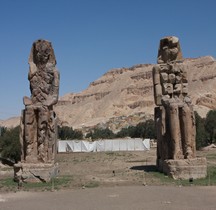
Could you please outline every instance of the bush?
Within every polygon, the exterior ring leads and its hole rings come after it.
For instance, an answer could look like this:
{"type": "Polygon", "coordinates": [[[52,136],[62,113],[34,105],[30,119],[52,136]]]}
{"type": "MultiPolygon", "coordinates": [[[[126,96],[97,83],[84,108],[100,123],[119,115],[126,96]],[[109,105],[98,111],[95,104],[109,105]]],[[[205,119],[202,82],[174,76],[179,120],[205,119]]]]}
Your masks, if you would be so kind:
{"type": "Polygon", "coordinates": [[[92,140],[101,139],[111,139],[115,138],[115,134],[109,129],[108,128],[104,129],[99,128],[95,128],[94,130],[88,133],[87,132],[86,138],[91,138],[92,140]]]}
{"type": "Polygon", "coordinates": [[[21,145],[19,139],[19,134],[20,128],[18,125],[17,127],[10,129],[5,129],[4,127],[4,131],[0,137],[0,149],[1,157],[4,158],[9,159],[15,162],[16,162],[20,161],[21,157],[21,145]]]}
{"type": "Polygon", "coordinates": [[[215,142],[216,142],[216,110],[210,110],[207,114],[205,122],[205,129],[208,134],[209,134],[208,143],[211,144],[215,142]]]}
{"type": "Polygon", "coordinates": [[[156,133],[154,120],[150,119],[143,123],[140,123],[136,126],[138,130],[142,131],[140,137],[145,138],[155,139],[156,137],[156,133]]]}
{"type": "Polygon", "coordinates": [[[130,126],[127,128],[122,128],[116,135],[116,137],[122,138],[127,136],[133,138],[152,138],[150,139],[156,138],[156,134],[154,121],[152,120],[148,120],[145,122],[140,123],[135,126],[130,126]]]}
{"type": "Polygon", "coordinates": [[[196,132],[196,149],[199,149],[208,145],[208,140],[207,142],[208,136],[208,135],[205,129],[205,119],[200,117],[198,113],[196,112],[195,111],[195,116],[196,132]]]}
{"type": "Polygon", "coordinates": [[[73,128],[71,127],[64,126],[62,127],[58,127],[58,138],[62,140],[71,139],[83,139],[83,135],[81,131],[73,130],[73,128]]]}
{"type": "Polygon", "coordinates": [[[134,126],[130,126],[127,128],[122,128],[116,135],[117,138],[122,138],[131,136],[131,133],[134,133],[135,127],[134,126]]]}

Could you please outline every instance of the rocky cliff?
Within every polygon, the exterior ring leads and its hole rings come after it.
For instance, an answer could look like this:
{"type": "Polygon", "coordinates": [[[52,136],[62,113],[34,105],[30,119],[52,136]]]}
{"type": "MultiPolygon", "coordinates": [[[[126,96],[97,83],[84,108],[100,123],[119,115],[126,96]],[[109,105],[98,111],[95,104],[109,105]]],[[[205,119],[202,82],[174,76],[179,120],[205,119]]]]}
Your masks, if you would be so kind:
{"type": "MultiPolygon", "coordinates": [[[[104,74],[101,78],[91,83],[88,88],[80,93],[70,93],[61,97],[58,103],[55,107],[55,110],[59,118],[59,124],[73,127],[74,128],[81,128],[84,130],[88,130],[93,127],[98,126],[103,128],[108,127],[114,131],[117,131],[123,127],[131,125],[135,125],[140,122],[153,117],[154,105],[153,95],[152,72],[153,64],[141,64],[128,68],[123,68],[113,69],[104,74]]],[[[194,108],[203,118],[210,109],[216,109],[216,61],[213,57],[207,56],[193,59],[185,59],[183,62],[188,72],[189,82],[189,93],[192,99],[194,106],[194,108]]],[[[8,122],[6,121],[1,123],[3,125],[8,122]]]]}
{"type": "MultiPolygon", "coordinates": [[[[91,83],[87,89],[78,94],[68,94],[62,97],[55,109],[60,119],[62,125],[72,126],[75,128],[87,128],[97,126],[104,127],[108,127],[113,130],[116,131],[129,125],[135,125],[140,122],[153,117],[154,105],[153,97],[152,74],[152,64],[142,64],[127,68],[113,69],[104,74],[101,78],[91,83]]],[[[210,109],[216,109],[216,60],[210,56],[193,59],[185,59],[183,62],[188,72],[189,82],[189,90],[194,106],[194,108],[203,118],[210,109]]]]}

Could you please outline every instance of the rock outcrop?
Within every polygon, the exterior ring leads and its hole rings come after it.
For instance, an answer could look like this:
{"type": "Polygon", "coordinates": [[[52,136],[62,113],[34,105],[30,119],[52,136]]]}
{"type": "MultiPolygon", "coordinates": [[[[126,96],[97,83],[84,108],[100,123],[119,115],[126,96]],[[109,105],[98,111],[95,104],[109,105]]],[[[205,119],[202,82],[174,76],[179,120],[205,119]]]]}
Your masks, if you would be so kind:
{"type": "MultiPolygon", "coordinates": [[[[150,118],[153,119],[154,105],[152,78],[152,72],[153,64],[141,64],[129,68],[113,69],[104,74],[101,78],[91,83],[88,88],[80,93],[72,93],[61,97],[55,109],[59,116],[61,125],[73,126],[75,128],[80,128],[87,129],[96,126],[109,127],[115,131],[117,131],[123,127],[136,124],[150,118]]],[[[190,88],[188,93],[194,105],[194,109],[204,118],[206,114],[210,109],[216,108],[216,95],[215,91],[216,85],[215,81],[216,73],[216,60],[209,56],[191,59],[184,59],[182,64],[186,70],[188,75],[188,81],[190,88]]]]}

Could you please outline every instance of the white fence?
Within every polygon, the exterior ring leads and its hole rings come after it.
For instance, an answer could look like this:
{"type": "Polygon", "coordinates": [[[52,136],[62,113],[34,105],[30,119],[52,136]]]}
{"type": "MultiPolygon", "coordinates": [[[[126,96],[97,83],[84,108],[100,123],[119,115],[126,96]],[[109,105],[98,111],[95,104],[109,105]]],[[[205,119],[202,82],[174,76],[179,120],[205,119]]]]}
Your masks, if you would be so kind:
{"type": "Polygon", "coordinates": [[[92,152],[113,151],[142,151],[149,150],[150,148],[150,139],[145,139],[136,138],[132,139],[116,139],[100,140],[92,142],[87,141],[83,140],[59,140],[58,143],[58,151],[59,153],[64,152],[92,152]]]}

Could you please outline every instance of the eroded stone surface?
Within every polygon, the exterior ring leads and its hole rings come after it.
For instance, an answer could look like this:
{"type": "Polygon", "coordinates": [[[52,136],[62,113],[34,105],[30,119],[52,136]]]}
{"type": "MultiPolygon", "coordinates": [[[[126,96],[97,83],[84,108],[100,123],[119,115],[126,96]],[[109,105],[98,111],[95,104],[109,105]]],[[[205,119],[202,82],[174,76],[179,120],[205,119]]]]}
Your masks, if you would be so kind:
{"type": "Polygon", "coordinates": [[[38,40],[33,43],[29,59],[29,72],[28,77],[30,84],[31,97],[24,96],[23,100],[25,107],[22,113],[21,120],[21,131],[20,136],[22,147],[22,162],[29,163],[53,163],[55,158],[57,134],[56,115],[53,109],[53,105],[58,102],[59,82],[59,73],[56,68],[56,61],[54,53],[52,46],[50,42],[45,40],[38,40]]]}
{"type": "Polygon", "coordinates": [[[155,122],[157,130],[157,138],[158,142],[157,151],[157,163],[159,170],[164,171],[163,162],[169,160],[182,160],[195,158],[195,121],[193,107],[188,92],[188,85],[187,72],[181,60],[182,56],[180,45],[177,37],[166,37],[162,39],[161,38],[158,55],[158,65],[153,67],[153,74],[154,96],[156,106],[155,111],[155,122]]]}
{"type": "Polygon", "coordinates": [[[49,164],[37,163],[39,164],[33,163],[23,163],[19,162],[15,164],[14,165],[14,182],[15,180],[18,184],[18,188],[22,187],[23,183],[30,182],[49,182],[52,178],[56,177],[59,173],[59,168],[57,163],[55,164],[49,164]]]}
{"type": "Polygon", "coordinates": [[[167,160],[163,161],[161,166],[163,170],[164,173],[170,176],[174,179],[197,179],[202,178],[207,176],[207,165],[206,158],[194,158],[190,159],[174,160],[167,160]]]}

